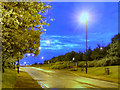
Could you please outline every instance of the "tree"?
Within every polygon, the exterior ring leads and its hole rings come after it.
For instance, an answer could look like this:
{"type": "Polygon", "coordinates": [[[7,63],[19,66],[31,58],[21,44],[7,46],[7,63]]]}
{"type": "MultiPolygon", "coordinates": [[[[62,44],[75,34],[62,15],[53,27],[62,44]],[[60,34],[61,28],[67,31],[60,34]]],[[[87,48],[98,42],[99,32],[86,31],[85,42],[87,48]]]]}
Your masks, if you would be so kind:
{"type": "Polygon", "coordinates": [[[18,60],[22,58],[24,58],[24,54],[27,53],[33,53],[37,56],[39,53],[40,42],[40,38],[41,34],[43,34],[45,30],[43,29],[43,25],[45,25],[49,26],[49,22],[48,24],[45,17],[45,15],[50,7],[51,9],[50,5],[46,4],[42,2],[38,3],[39,2],[2,2],[2,60],[6,62],[8,60],[9,62],[10,58],[9,60],[10,56],[11,58],[16,57],[17,59],[18,60]]]}
{"type": "Polygon", "coordinates": [[[114,42],[119,41],[120,43],[120,34],[116,35],[112,38],[112,43],[116,43],[114,42]]]}
{"type": "Polygon", "coordinates": [[[92,51],[90,47],[87,52],[87,57],[88,61],[91,61],[92,60],[91,55],[92,55],[92,51]]]}
{"type": "Polygon", "coordinates": [[[108,64],[113,65],[119,65],[120,63],[120,54],[119,49],[120,51],[119,44],[119,39],[120,41],[119,37],[120,39],[120,34],[116,35],[112,38],[112,42],[113,43],[109,44],[109,49],[105,51],[107,51],[107,57],[109,60],[108,59],[108,64]]]}
{"type": "Polygon", "coordinates": [[[80,59],[78,60],[83,61],[83,53],[79,51],[79,52],[80,59]]]}
{"type": "Polygon", "coordinates": [[[65,54],[65,58],[69,61],[71,61],[75,55],[75,52],[73,51],[65,54]]]}
{"type": "Polygon", "coordinates": [[[64,55],[61,55],[57,57],[58,59],[58,61],[63,61],[64,59],[64,55]]]}
{"type": "Polygon", "coordinates": [[[98,47],[93,50],[91,55],[91,59],[94,60],[99,60],[99,59],[104,57],[104,52],[100,49],[101,47],[99,44],[98,47]]]}
{"type": "Polygon", "coordinates": [[[115,56],[120,57],[120,55],[118,51],[118,41],[115,42],[110,44],[110,49],[107,50],[108,53],[107,56],[111,56],[114,57],[115,56]]]}

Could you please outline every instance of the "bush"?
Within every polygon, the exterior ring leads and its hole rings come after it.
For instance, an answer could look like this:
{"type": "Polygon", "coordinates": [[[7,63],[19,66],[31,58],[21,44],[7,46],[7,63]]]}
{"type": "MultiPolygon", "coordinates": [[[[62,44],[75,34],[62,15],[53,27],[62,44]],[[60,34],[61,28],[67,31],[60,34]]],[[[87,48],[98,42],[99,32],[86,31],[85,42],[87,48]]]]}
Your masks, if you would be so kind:
{"type": "MultiPolygon", "coordinates": [[[[88,67],[95,67],[108,66],[115,65],[119,65],[120,61],[119,63],[120,59],[117,57],[106,57],[100,60],[88,61],[88,67]]],[[[60,69],[69,68],[71,66],[75,66],[75,62],[63,61],[65,62],[61,62],[51,63],[51,68],[56,69],[60,69]]],[[[78,67],[85,67],[86,61],[79,61],[78,63],[78,67]]]]}
{"type": "Polygon", "coordinates": [[[111,57],[109,64],[110,65],[119,65],[119,63],[120,59],[117,57],[111,57]]]}
{"type": "Polygon", "coordinates": [[[86,63],[86,61],[82,61],[78,63],[79,68],[80,67],[84,67],[86,63]]]}
{"type": "Polygon", "coordinates": [[[89,67],[94,67],[97,61],[95,60],[93,61],[89,61],[88,64],[89,67]]]}

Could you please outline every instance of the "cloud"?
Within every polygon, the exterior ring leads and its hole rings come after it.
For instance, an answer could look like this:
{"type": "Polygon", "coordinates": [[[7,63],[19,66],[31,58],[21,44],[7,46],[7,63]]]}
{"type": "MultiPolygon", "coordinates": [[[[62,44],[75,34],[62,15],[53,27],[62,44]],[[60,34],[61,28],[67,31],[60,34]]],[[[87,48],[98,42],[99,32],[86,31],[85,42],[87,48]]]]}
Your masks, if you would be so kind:
{"type": "MultiPolygon", "coordinates": [[[[42,50],[49,50],[47,49],[55,51],[58,50],[56,51],[63,50],[61,51],[70,50],[74,50],[78,51],[83,50],[86,48],[86,36],[84,33],[84,35],[68,36],[69,35],[64,36],[56,35],[45,35],[43,36],[44,40],[41,40],[41,46],[42,50]],[[50,40],[50,44],[49,45],[45,42],[48,40],[50,40]]],[[[97,44],[106,45],[106,41],[107,43],[111,40],[108,39],[111,39],[107,37],[109,37],[113,34],[111,33],[108,34],[104,33],[88,33],[88,40],[87,38],[88,45],[88,49],[90,46],[92,50],[93,49],[98,46],[97,45],[97,44]],[[105,35],[105,37],[102,36],[105,35]]]]}
{"type": "MultiPolygon", "coordinates": [[[[85,39],[80,39],[80,36],[62,36],[52,35],[50,36],[44,36],[45,39],[43,40],[41,40],[41,48],[43,49],[58,50],[63,50],[73,48],[71,49],[78,48],[82,47],[82,42],[85,42],[87,40],[85,39]],[[49,46],[46,42],[49,38],[50,42],[50,44],[49,46]]],[[[89,39],[88,41],[90,41],[89,39]]]]}

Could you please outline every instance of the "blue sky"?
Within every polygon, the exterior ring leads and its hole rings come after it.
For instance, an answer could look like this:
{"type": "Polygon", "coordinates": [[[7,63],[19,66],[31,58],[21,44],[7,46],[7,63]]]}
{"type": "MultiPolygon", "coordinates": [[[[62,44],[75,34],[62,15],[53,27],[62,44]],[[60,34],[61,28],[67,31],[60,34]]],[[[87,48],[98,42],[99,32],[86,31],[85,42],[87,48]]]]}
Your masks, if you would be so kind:
{"type": "Polygon", "coordinates": [[[47,15],[47,19],[50,24],[50,26],[48,27],[43,27],[47,29],[46,34],[44,34],[41,36],[42,40],[40,41],[41,45],[41,48],[38,56],[34,58],[33,56],[26,57],[20,61],[21,64],[26,61],[26,62],[30,64],[37,62],[42,62],[43,64],[44,60],[52,59],[51,58],[56,56],[63,55],[68,52],[74,51],[77,52],[81,51],[84,52],[86,47],[85,48],[86,32],[86,27],[85,23],[81,23],[80,20],[80,16],[83,12],[87,12],[89,13],[89,17],[87,26],[88,34],[88,47],[92,47],[90,48],[93,49],[97,47],[97,44],[100,44],[101,46],[105,46],[109,44],[111,42],[111,38],[118,33],[118,3],[116,2],[88,2],[90,3],[84,2],[53,2],[49,4],[53,7],[52,8],[47,15]],[[54,21],[53,22],[49,20],[49,17],[54,19],[54,21]],[[41,59],[41,57],[44,57],[44,59],[41,59]]]}

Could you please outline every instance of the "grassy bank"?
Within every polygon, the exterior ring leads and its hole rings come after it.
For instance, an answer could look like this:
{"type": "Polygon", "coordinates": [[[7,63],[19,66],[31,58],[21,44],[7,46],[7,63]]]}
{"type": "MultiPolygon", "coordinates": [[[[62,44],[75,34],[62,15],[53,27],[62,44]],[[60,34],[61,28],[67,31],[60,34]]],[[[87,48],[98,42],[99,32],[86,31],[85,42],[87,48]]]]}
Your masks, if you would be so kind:
{"type": "Polygon", "coordinates": [[[89,67],[88,70],[88,74],[86,74],[85,68],[83,72],[81,72],[81,68],[77,69],[79,70],[75,72],[76,71],[70,71],[78,75],[83,76],[94,78],[100,79],[103,80],[111,81],[117,83],[118,83],[118,66],[108,66],[104,67],[89,67]],[[108,76],[105,72],[105,68],[109,68],[110,72],[110,73],[108,76]]]}
{"type": "Polygon", "coordinates": [[[5,73],[2,73],[2,88],[13,88],[15,83],[16,83],[17,76],[17,72],[15,70],[9,69],[5,69],[5,73]]]}
{"type": "MultiPolygon", "coordinates": [[[[104,67],[88,67],[88,74],[86,74],[85,67],[82,73],[81,68],[80,66],[78,69],[78,71],[70,71],[70,69],[60,69],[60,71],[68,71],[79,76],[83,76],[88,77],[95,78],[103,80],[111,81],[117,83],[118,83],[118,66],[108,66],[104,67]],[[108,76],[105,72],[105,68],[109,68],[110,72],[110,73],[108,76]]],[[[37,67],[39,67],[40,68],[49,70],[49,66],[47,65],[44,66],[43,64],[41,67],[38,65],[34,66],[37,67]]],[[[50,69],[53,70],[59,70],[57,69],[50,69]]]]}
{"type": "Polygon", "coordinates": [[[38,81],[33,80],[33,79],[27,72],[21,71],[20,71],[19,75],[16,70],[12,69],[5,69],[5,73],[2,73],[2,88],[41,88],[41,86],[36,82],[38,81]]]}
{"type": "MultiPolygon", "coordinates": [[[[38,81],[36,81],[26,72],[20,71],[20,72],[17,79],[15,84],[14,87],[14,88],[41,88],[41,86],[36,82],[38,81]]],[[[40,89],[40,90],[41,90],[42,89],[40,89]]]]}

